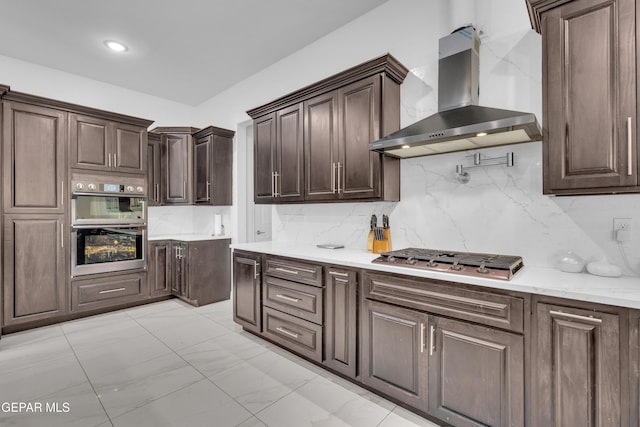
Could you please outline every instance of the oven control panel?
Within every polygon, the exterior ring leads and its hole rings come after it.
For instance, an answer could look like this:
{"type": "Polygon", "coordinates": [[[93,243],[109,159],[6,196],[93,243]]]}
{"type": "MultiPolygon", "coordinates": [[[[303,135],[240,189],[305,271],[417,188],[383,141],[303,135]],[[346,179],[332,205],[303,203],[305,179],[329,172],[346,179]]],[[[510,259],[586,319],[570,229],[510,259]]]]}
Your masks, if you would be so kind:
{"type": "Polygon", "coordinates": [[[143,178],[131,177],[112,177],[90,176],[74,175],[72,181],[72,192],[75,194],[91,194],[89,193],[106,194],[133,195],[142,197],[146,196],[146,186],[143,178]]]}

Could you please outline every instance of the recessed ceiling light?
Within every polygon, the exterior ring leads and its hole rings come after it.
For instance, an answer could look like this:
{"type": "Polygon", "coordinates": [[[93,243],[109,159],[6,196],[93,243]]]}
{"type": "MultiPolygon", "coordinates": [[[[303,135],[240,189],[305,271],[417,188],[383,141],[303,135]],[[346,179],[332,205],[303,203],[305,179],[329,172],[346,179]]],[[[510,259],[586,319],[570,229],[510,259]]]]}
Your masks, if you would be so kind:
{"type": "Polygon", "coordinates": [[[107,40],[104,43],[107,47],[114,51],[119,52],[123,52],[129,49],[123,44],[115,41],[107,40]]]}
{"type": "Polygon", "coordinates": [[[408,145],[404,145],[400,148],[407,149],[411,147],[408,145]]]}
{"type": "Polygon", "coordinates": [[[480,132],[476,134],[476,137],[482,137],[487,135],[487,133],[485,132],[480,132]]]}

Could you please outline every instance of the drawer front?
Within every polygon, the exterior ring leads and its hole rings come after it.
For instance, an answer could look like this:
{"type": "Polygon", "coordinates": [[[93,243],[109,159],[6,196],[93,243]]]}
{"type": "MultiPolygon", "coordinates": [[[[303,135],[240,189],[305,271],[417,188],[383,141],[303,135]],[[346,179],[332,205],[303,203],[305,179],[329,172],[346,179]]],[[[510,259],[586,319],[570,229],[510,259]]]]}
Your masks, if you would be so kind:
{"type": "Polygon", "coordinates": [[[522,333],[524,329],[524,300],[517,297],[468,289],[461,284],[430,279],[425,279],[394,275],[394,276],[366,271],[363,276],[363,292],[365,298],[391,303],[398,305],[496,327],[522,333]]]}
{"type": "Polygon", "coordinates": [[[323,287],[322,266],[281,258],[267,257],[265,263],[265,274],[269,276],[281,278],[319,287],[323,287]]]}
{"type": "Polygon", "coordinates": [[[143,279],[144,275],[136,275],[132,276],[107,278],[102,278],[91,281],[77,281],[73,283],[72,302],[72,309],[79,310],[96,308],[139,300],[146,298],[143,279]]]}
{"type": "Polygon", "coordinates": [[[263,288],[263,304],[267,306],[306,320],[322,325],[323,323],[323,288],[316,287],[271,277],[266,276],[263,288]]]}
{"type": "Polygon", "coordinates": [[[323,330],[322,326],[306,321],[278,311],[268,307],[264,307],[263,312],[263,335],[284,347],[318,362],[322,362],[322,342],[323,330]]]}

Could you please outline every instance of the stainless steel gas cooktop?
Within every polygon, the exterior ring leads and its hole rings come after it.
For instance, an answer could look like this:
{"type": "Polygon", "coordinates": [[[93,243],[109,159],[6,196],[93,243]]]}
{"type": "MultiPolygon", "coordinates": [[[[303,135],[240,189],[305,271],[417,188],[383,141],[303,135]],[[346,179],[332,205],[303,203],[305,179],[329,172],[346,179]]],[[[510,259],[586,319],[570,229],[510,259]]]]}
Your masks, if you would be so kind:
{"type": "Polygon", "coordinates": [[[392,265],[434,271],[504,280],[509,280],[524,266],[522,257],[493,254],[458,252],[416,248],[408,248],[399,250],[382,253],[380,257],[375,259],[373,263],[392,265]]]}

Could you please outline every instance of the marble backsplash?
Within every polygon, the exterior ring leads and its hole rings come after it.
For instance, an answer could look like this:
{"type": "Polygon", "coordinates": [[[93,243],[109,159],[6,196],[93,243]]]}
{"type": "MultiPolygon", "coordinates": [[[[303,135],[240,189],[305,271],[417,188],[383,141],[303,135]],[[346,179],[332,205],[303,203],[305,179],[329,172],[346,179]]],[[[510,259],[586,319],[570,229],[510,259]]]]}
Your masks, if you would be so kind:
{"type": "MultiPolygon", "coordinates": [[[[401,201],[397,203],[382,202],[370,203],[282,205],[273,207],[273,240],[317,243],[340,243],[355,249],[365,247],[371,213],[390,215],[393,248],[413,246],[430,248],[518,255],[523,257],[526,265],[555,268],[564,251],[571,250],[588,260],[605,258],[623,267],[625,274],[634,275],[640,266],[640,242],[637,236],[640,229],[640,195],[621,195],[566,197],[546,196],[542,194],[542,142],[524,144],[480,150],[483,157],[499,157],[513,151],[515,159],[515,167],[496,166],[469,170],[471,181],[463,185],[456,180],[455,168],[457,164],[472,165],[472,151],[401,160],[401,201]],[[613,217],[631,218],[632,227],[631,240],[620,244],[613,239],[612,222],[613,217]],[[630,266],[626,266],[624,252],[630,266]]],[[[530,30],[524,31],[495,39],[483,38],[481,48],[480,105],[534,112],[541,119],[541,43],[539,35],[530,30]]],[[[406,126],[435,112],[437,106],[437,63],[426,60],[413,68],[402,86],[401,99],[401,124],[406,126]]]]}
{"type": "Polygon", "coordinates": [[[231,235],[233,228],[231,221],[230,207],[194,206],[156,206],[148,208],[148,232],[149,236],[153,236],[169,234],[205,234],[209,235],[214,233],[214,215],[219,213],[222,217],[222,222],[226,235],[231,235]]]}

